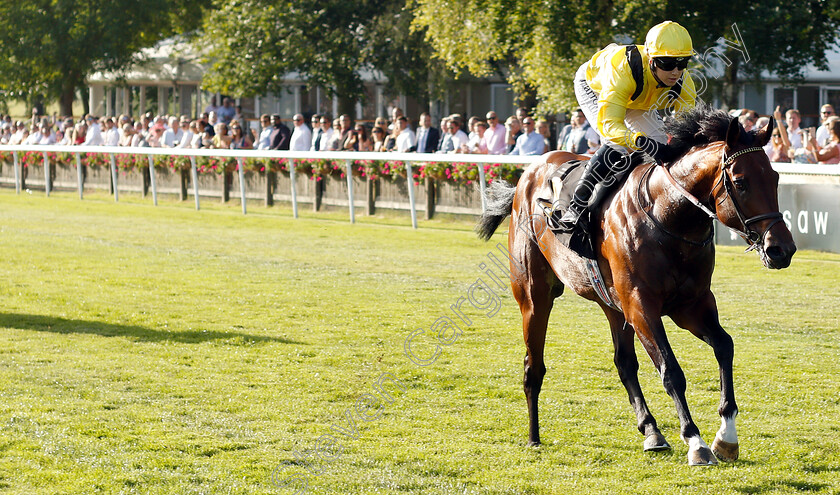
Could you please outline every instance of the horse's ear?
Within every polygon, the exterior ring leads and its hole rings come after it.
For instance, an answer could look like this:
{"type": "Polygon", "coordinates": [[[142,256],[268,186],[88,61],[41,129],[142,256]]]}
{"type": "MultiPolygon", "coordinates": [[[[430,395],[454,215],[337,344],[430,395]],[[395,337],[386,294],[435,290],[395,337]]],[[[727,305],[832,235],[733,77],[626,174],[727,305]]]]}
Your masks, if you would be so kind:
{"type": "Polygon", "coordinates": [[[735,147],[738,142],[739,137],[740,133],[740,125],[737,117],[730,120],[726,136],[726,143],[727,147],[731,149],[735,147]]]}
{"type": "Polygon", "coordinates": [[[755,145],[762,147],[766,145],[770,140],[774,126],[774,119],[770,117],[768,125],[756,133],[755,145]]]}

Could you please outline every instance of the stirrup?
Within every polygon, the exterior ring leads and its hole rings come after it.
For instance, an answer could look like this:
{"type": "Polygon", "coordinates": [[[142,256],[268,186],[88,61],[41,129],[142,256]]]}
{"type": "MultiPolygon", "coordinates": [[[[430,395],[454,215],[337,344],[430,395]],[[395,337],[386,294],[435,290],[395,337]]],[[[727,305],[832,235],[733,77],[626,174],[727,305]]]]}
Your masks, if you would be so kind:
{"type": "Polygon", "coordinates": [[[585,212],[585,208],[581,210],[577,210],[570,205],[562,217],[556,220],[555,222],[557,230],[566,233],[574,231],[581,223],[581,218],[585,212]]]}

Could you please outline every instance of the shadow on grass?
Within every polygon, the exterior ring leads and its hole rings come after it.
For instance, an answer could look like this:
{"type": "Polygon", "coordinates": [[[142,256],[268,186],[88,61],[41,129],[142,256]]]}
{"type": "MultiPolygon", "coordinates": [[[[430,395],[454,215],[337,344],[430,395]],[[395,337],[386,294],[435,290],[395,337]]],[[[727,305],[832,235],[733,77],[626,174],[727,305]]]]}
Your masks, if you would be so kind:
{"type": "Polygon", "coordinates": [[[767,482],[763,484],[755,486],[738,487],[737,490],[742,493],[752,494],[775,493],[785,488],[798,492],[820,491],[830,486],[824,483],[819,483],[799,481],[780,481],[778,482],[767,482]]]}
{"type": "Polygon", "coordinates": [[[97,321],[76,320],[50,316],[9,313],[0,313],[0,327],[50,332],[64,334],[74,333],[81,334],[92,334],[108,337],[130,337],[142,342],[153,342],[170,341],[184,343],[198,343],[212,341],[239,341],[231,343],[244,343],[271,342],[301,345],[305,343],[289,339],[254,335],[235,332],[203,331],[186,331],[178,332],[152,329],[143,326],[114,324],[97,321]]]}

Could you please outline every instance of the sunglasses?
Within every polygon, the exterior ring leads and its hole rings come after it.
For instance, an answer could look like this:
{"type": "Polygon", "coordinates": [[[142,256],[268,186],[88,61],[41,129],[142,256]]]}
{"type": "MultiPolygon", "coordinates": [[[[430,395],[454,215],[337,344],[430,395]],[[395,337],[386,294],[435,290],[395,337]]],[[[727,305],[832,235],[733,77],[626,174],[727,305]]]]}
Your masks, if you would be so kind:
{"type": "Polygon", "coordinates": [[[691,57],[658,57],[653,59],[653,62],[656,67],[664,71],[673,71],[674,69],[685,70],[687,67],[691,57]]]}

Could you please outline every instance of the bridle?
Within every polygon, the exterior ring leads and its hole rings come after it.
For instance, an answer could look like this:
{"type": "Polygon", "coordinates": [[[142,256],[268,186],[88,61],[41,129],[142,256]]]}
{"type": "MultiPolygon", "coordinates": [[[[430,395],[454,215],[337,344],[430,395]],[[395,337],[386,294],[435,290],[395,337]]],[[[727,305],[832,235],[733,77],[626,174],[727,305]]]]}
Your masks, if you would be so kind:
{"type": "Polygon", "coordinates": [[[764,152],[762,147],[751,147],[738,151],[727,157],[725,151],[721,154],[720,177],[712,189],[709,200],[712,205],[717,197],[721,181],[726,195],[717,204],[722,204],[729,197],[738,218],[743,226],[743,230],[736,229],[725,224],[719,220],[715,212],[708,208],[674,179],[668,168],[660,164],[670,183],[687,199],[695,206],[704,212],[713,220],[717,220],[731,231],[744,239],[749,245],[747,251],[756,250],[763,255],[763,244],[765,236],[775,224],[784,220],[780,212],[767,213],[747,218],[734,193],[735,186],[728,170],[737,158],[743,155],[754,152],[764,152]],[[753,224],[769,219],[773,220],[763,232],[752,229],[753,224]]]}
{"type": "Polygon", "coordinates": [[[744,227],[744,231],[733,230],[750,244],[750,248],[747,250],[752,250],[763,244],[765,235],[775,224],[783,221],[783,215],[779,212],[768,213],[746,218],[734,192],[734,184],[728,169],[737,157],[752,152],[765,151],[760,147],[751,147],[736,152],[727,158],[725,152],[722,155],[722,171],[721,178],[713,189],[712,194],[718,188],[718,184],[722,181],[727,195],[731,200],[736,214],[744,227]],[[769,219],[773,220],[764,231],[760,233],[750,227],[754,224],[769,219]]]}

